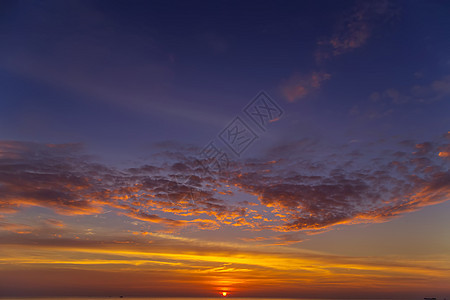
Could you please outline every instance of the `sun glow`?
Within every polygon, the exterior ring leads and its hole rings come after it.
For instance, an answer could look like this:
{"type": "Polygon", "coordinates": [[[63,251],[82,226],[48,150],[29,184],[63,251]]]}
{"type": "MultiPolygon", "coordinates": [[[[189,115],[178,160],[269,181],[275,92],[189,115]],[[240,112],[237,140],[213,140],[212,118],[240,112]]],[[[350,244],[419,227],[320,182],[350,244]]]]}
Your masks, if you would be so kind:
{"type": "Polygon", "coordinates": [[[224,291],[222,292],[222,296],[226,297],[228,293],[224,291]]]}

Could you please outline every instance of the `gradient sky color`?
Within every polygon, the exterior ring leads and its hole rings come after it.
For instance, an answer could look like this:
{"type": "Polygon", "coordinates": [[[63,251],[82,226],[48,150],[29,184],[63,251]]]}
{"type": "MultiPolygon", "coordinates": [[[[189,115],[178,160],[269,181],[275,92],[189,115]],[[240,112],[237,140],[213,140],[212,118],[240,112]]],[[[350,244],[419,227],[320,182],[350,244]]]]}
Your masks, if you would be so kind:
{"type": "Polygon", "coordinates": [[[446,1],[229,1],[1,1],[0,6],[0,279],[0,296],[205,296],[250,297],[397,298],[450,297],[450,126],[450,4],[446,1]],[[238,156],[226,144],[235,122],[241,122],[254,140],[238,156]],[[245,107],[261,109],[260,91],[265,91],[279,111],[274,116],[246,114],[245,107]],[[227,166],[211,168],[218,161],[201,155],[212,141],[226,158],[227,166]]]}

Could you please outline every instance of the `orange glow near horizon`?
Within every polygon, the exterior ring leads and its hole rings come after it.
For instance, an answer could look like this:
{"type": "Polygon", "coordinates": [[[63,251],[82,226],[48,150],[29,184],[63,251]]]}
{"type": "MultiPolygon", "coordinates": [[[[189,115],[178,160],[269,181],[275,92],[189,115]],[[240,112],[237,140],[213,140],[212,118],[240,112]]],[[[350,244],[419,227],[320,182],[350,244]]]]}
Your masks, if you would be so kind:
{"type": "MultiPolygon", "coordinates": [[[[229,297],[231,287],[244,293],[269,293],[276,294],[280,289],[293,293],[299,282],[307,284],[301,291],[318,294],[318,289],[308,287],[315,283],[321,283],[322,290],[334,290],[334,284],[323,284],[324,279],[339,283],[343,292],[363,288],[369,281],[387,289],[394,289],[391,282],[400,276],[422,276],[436,285],[441,285],[450,276],[447,257],[432,257],[433,261],[419,262],[412,258],[394,257],[368,261],[362,257],[337,256],[324,253],[314,253],[275,246],[262,253],[256,246],[238,247],[232,244],[216,244],[209,242],[208,247],[214,247],[215,251],[211,253],[209,248],[196,247],[191,249],[187,247],[175,253],[155,244],[151,249],[131,244],[106,244],[101,247],[94,248],[81,245],[74,246],[48,245],[44,246],[28,245],[3,245],[0,251],[0,276],[10,276],[9,267],[14,264],[18,270],[17,276],[25,280],[34,280],[37,287],[47,283],[35,275],[30,269],[40,270],[56,280],[64,274],[64,278],[72,277],[79,287],[95,284],[99,290],[109,290],[111,286],[104,287],[104,283],[116,276],[117,289],[129,288],[130,284],[146,285],[150,277],[153,282],[164,283],[176,279],[176,283],[188,294],[196,294],[198,290],[208,290],[213,289],[223,297],[229,297]],[[277,288],[272,288],[273,282],[277,282],[277,288]],[[121,275],[114,275],[119,270],[121,275]],[[366,276],[359,276],[362,271],[366,276]]],[[[395,288],[402,290],[410,286],[410,280],[395,283],[395,288]]],[[[415,287],[426,289],[429,283],[423,282],[415,287]]],[[[68,285],[61,285],[61,289],[68,288],[68,285]]],[[[6,286],[7,282],[0,284],[6,286]]]]}

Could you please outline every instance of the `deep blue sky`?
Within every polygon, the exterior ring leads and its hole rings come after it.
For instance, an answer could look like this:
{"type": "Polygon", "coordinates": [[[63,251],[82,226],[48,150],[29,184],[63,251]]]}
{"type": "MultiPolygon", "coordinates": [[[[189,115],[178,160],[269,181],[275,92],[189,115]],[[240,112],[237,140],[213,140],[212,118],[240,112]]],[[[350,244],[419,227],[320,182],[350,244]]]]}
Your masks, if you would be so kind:
{"type": "MultiPolygon", "coordinates": [[[[357,21],[354,15],[359,4],[352,1],[279,2],[202,1],[186,2],[148,1],[118,2],[101,1],[79,2],[37,1],[30,3],[3,2],[1,28],[1,134],[4,139],[55,142],[81,141],[95,148],[105,146],[112,151],[132,151],[144,144],[162,140],[179,140],[196,144],[206,142],[232,119],[249,100],[261,89],[268,91],[288,112],[284,121],[275,130],[298,132],[304,138],[310,130],[318,130],[312,134],[340,134],[339,138],[398,134],[423,138],[444,132],[448,123],[448,101],[428,101],[399,100],[397,105],[390,98],[374,103],[368,100],[372,93],[395,89],[404,97],[417,85],[427,87],[448,75],[450,66],[450,23],[445,17],[450,10],[444,1],[409,1],[392,2],[379,14],[373,9],[357,21]],[[308,78],[314,71],[330,74],[331,78],[322,82],[320,88],[288,104],[282,90],[283,83],[296,76],[308,78]],[[347,40],[361,38],[361,44],[319,62],[314,58],[321,49],[320,41],[330,39],[334,36],[347,40]],[[348,28],[348,21],[356,23],[354,30],[348,28]]],[[[426,91],[424,97],[433,98],[438,91],[426,91]]],[[[334,51],[323,46],[325,53],[334,51]]]]}

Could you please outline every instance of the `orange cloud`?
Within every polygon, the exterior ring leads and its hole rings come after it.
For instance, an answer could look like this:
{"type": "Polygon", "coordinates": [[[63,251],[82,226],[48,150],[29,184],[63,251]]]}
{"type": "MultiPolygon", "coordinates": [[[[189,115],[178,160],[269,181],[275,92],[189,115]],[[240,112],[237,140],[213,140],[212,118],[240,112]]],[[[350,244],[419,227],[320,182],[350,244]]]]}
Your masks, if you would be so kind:
{"type": "Polygon", "coordinates": [[[19,224],[6,222],[2,222],[0,218],[0,231],[5,230],[3,231],[8,231],[20,234],[27,234],[32,232],[32,227],[28,225],[23,224],[19,224]]]}
{"type": "Polygon", "coordinates": [[[347,294],[373,286],[381,287],[383,292],[410,290],[412,286],[418,290],[444,285],[449,276],[448,257],[432,257],[425,261],[396,256],[382,257],[370,257],[333,255],[277,246],[263,247],[246,247],[222,243],[199,243],[195,240],[182,238],[178,239],[162,234],[155,238],[160,242],[149,245],[118,242],[109,242],[65,243],[55,241],[51,244],[38,243],[34,240],[20,245],[1,241],[0,256],[0,288],[4,294],[21,291],[27,293],[61,296],[68,290],[86,292],[92,295],[130,295],[211,296],[218,290],[224,289],[232,292],[236,296],[268,294],[277,292],[286,297],[305,292],[309,292],[324,296],[329,292],[347,294]],[[27,289],[17,289],[17,282],[28,281],[27,289]],[[181,295],[177,294],[178,287],[183,287],[181,295]]]}
{"type": "Polygon", "coordinates": [[[441,151],[441,153],[440,151],[438,155],[441,157],[445,157],[444,158],[450,157],[450,152],[441,151]]]}
{"type": "Polygon", "coordinates": [[[304,97],[320,88],[320,87],[324,81],[328,80],[331,76],[330,74],[323,72],[313,72],[308,75],[295,74],[281,85],[281,90],[283,94],[288,100],[288,101],[293,102],[304,97]]]}
{"type": "Polygon", "coordinates": [[[450,144],[445,144],[447,145],[443,145],[438,148],[439,153],[438,154],[439,157],[446,158],[450,158],[450,144]]]}
{"type": "MultiPolygon", "coordinates": [[[[215,230],[222,227],[237,227],[253,231],[267,230],[280,232],[299,231],[322,231],[337,225],[381,221],[443,201],[447,200],[450,179],[446,176],[448,169],[436,160],[436,153],[445,158],[449,146],[428,142],[407,144],[402,156],[383,154],[380,164],[358,170],[347,167],[358,158],[349,153],[340,153],[341,162],[336,162],[334,158],[313,157],[309,160],[294,156],[299,153],[315,153],[321,146],[310,141],[300,141],[287,145],[281,145],[268,152],[268,157],[258,160],[235,162],[225,176],[219,173],[215,174],[216,178],[203,174],[197,169],[190,153],[179,152],[176,157],[171,156],[160,166],[136,168],[120,171],[87,160],[71,146],[28,144],[15,143],[13,147],[2,147],[2,153],[6,153],[0,160],[0,208],[3,213],[19,211],[28,206],[46,207],[61,215],[78,215],[101,214],[107,207],[117,214],[142,221],[161,225],[172,231],[188,227],[204,230],[215,230]],[[238,192],[254,197],[255,201],[232,201],[238,192]],[[10,168],[13,162],[18,166],[10,168]]],[[[286,240],[273,239],[275,243],[290,243],[299,241],[303,238],[286,240]]],[[[63,223],[48,220],[46,224],[55,227],[64,227],[63,223]]],[[[318,87],[318,76],[313,77],[311,84],[318,87]]]]}

